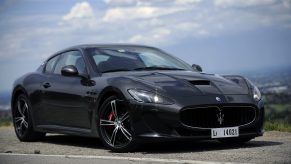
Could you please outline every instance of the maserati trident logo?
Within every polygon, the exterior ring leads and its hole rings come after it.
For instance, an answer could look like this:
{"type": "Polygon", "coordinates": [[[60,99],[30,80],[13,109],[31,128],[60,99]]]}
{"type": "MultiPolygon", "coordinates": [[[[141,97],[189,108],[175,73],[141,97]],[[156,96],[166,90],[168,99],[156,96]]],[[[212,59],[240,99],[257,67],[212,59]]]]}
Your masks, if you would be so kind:
{"type": "Polygon", "coordinates": [[[221,98],[220,97],[216,97],[216,100],[219,102],[221,102],[221,98]]]}
{"type": "Polygon", "coordinates": [[[221,126],[224,120],[224,113],[223,115],[220,109],[219,114],[217,114],[217,121],[218,121],[221,126]]]}

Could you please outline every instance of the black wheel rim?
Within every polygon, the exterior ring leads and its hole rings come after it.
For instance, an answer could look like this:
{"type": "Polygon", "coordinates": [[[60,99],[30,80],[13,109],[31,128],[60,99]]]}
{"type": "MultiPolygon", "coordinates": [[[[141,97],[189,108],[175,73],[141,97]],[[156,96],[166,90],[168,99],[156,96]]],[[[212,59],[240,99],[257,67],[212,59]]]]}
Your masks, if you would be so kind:
{"type": "Polygon", "coordinates": [[[17,100],[15,107],[16,109],[13,111],[15,112],[14,119],[15,128],[18,135],[23,136],[24,134],[27,130],[29,125],[28,124],[28,109],[29,107],[27,101],[22,98],[21,98],[17,100]]]}
{"type": "Polygon", "coordinates": [[[123,147],[129,144],[132,140],[132,134],[130,122],[130,117],[125,104],[123,101],[119,100],[113,100],[105,106],[105,110],[103,110],[102,114],[101,112],[100,123],[101,134],[106,143],[113,147],[118,148],[123,147]]]}

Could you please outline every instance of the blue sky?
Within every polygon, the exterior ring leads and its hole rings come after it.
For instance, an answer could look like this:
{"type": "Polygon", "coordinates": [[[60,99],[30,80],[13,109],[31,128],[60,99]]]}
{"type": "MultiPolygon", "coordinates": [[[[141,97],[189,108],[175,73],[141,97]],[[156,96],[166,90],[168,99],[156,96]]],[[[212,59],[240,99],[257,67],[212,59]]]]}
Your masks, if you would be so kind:
{"type": "Polygon", "coordinates": [[[11,89],[13,81],[18,77],[28,72],[34,71],[48,56],[59,50],[73,45],[91,43],[130,43],[152,45],[163,49],[190,63],[200,64],[206,72],[222,73],[237,73],[241,71],[273,68],[291,65],[291,0],[152,0],[70,0],[0,0],[0,91],[11,89]]]}

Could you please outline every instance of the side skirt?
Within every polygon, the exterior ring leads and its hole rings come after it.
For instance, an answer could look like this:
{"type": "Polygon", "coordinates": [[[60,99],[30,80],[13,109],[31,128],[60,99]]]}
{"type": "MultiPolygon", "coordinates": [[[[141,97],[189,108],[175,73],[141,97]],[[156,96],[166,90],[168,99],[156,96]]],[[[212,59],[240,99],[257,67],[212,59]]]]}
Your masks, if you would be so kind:
{"type": "Polygon", "coordinates": [[[55,125],[38,125],[37,127],[36,125],[36,130],[42,132],[51,133],[55,133],[64,134],[80,136],[93,137],[97,137],[97,136],[93,134],[91,129],[87,129],[81,128],[70,127],[55,125]]]}

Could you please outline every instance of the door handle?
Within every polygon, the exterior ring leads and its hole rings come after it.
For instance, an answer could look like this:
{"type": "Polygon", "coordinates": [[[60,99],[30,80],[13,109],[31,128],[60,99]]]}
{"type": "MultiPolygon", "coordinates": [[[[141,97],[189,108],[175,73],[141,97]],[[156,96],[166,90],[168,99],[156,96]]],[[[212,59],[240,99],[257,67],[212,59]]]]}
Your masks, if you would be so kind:
{"type": "Polygon", "coordinates": [[[47,88],[51,87],[50,83],[46,82],[42,84],[44,88],[47,88]]]}

